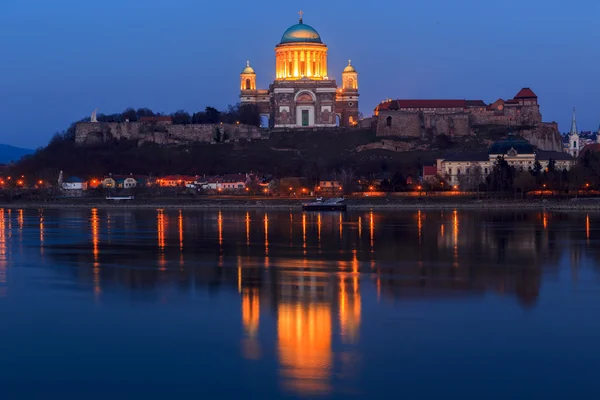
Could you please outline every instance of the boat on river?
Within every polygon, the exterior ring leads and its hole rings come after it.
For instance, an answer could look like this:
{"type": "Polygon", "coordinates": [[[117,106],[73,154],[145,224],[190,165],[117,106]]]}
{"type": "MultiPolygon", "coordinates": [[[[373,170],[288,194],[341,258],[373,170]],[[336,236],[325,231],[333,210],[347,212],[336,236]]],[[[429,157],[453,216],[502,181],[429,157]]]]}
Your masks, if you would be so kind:
{"type": "Polygon", "coordinates": [[[346,206],[345,199],[340,197],[341,198],[333,198],[325,200],[321,198],[317,198],[316,201],[303,204],[303,210],[308,211],[346,211],[346,206]]]}

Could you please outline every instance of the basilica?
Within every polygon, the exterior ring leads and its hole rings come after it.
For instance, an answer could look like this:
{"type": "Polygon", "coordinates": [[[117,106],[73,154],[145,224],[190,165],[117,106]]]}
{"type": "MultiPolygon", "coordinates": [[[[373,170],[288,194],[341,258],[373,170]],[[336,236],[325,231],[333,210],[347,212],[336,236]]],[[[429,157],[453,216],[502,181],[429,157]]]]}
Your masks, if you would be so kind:
{"type": "Polygon", "coordinates": [[[270,128],[317,128],[341,126],[345,127],[356,126],[358,122],[358,74],[350,61],[342,73],[342,86],[339,88],[335,80],[328,76],[327,47],[316,30],[312,27],[304,23],[301,11],[299,23],[288,28],[284,33],[280,42],[275,48],[275,81],[270,85],[268,90],[261,90],[256,88],[256,74],[249,61],[240,75],[240,101],[241,105],[254,104],[259,108],[261,115],[268,116],[270,128]]]}

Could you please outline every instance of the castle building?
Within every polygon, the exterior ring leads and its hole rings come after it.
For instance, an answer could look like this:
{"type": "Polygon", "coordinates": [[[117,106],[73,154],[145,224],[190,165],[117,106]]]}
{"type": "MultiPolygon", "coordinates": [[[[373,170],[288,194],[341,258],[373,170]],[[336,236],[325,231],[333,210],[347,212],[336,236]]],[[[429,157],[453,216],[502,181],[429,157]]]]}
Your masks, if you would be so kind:
{"type": "Polygon", "coordinates": [[[574,107],[573,111],[572,122],[570,131],[568,137],[569,144],[568,145],[568,152],[574,157],[578,156],[581,148],[580,144],[581,144],[576,121],[576,113],[574,107]]]}
{"type": "Polygon", "coordinates": [[[327,55],[328,49],[315,29],[304,23],[301,11],[299,23],[288,28],[284,33],[280,42],[275,48],[275,80],[267,90],[256,88],[256,74],[249,61],[240,75],[240,101],[242,105],[253,104],[257,106],[261,114],[269,117],[269,126],[273,128],[292,128],[341,127],[357,126],[358,120],[358,73],[350,62],[342,72],[342,86],[339,88],[335,80],[329,78],[327,55]]]}
{"type": "Polygon", "coordinates": [[[436,160],[437,174],[450,184],[460,186],[461,182],[473,178],[483,181],[491,173],[498,158],[502,157],[507,163],[518,171],[526,171],[533,168],[537,160],[543,168],[549,167],[551,159],[558,171],[568,170],[574,165],[574,157],[562,151],[546,151],[537,149],[521,137],[510,135],[507,139],[494,142],[489,148],[487,152],[471,153],[460,153],[450,154],[436,160]],[[473,175],[477,171],[476,177],[473,175]]]}

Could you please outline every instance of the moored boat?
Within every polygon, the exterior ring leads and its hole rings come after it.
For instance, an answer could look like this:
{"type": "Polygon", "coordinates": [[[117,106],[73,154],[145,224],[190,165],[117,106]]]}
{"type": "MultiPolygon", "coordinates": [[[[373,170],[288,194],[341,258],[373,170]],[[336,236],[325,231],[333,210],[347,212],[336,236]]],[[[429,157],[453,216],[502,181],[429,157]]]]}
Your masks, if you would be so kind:
{"type": "Polygon", "coordinates": [[[344,198],[333,198],[328,200],[317,199],[317,201],[306,203],[303,204],[303,210],[308,211],[346,211],[346,204],[344,198]]]}

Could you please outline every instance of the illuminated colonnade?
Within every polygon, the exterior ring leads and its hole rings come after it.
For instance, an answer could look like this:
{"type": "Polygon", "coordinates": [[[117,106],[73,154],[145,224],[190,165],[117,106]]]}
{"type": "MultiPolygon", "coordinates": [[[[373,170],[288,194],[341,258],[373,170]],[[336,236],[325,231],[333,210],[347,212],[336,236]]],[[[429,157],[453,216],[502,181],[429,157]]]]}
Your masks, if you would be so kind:
{"type": "Polygon", "coordinates": [[[276,49],[276,77],[278,80],[291,79],[300,79],[303,77],[314,79],[323,79],[327,76],[327,47],[322,44],[304,44],[293,44],[279,45],[276,49]]]}

